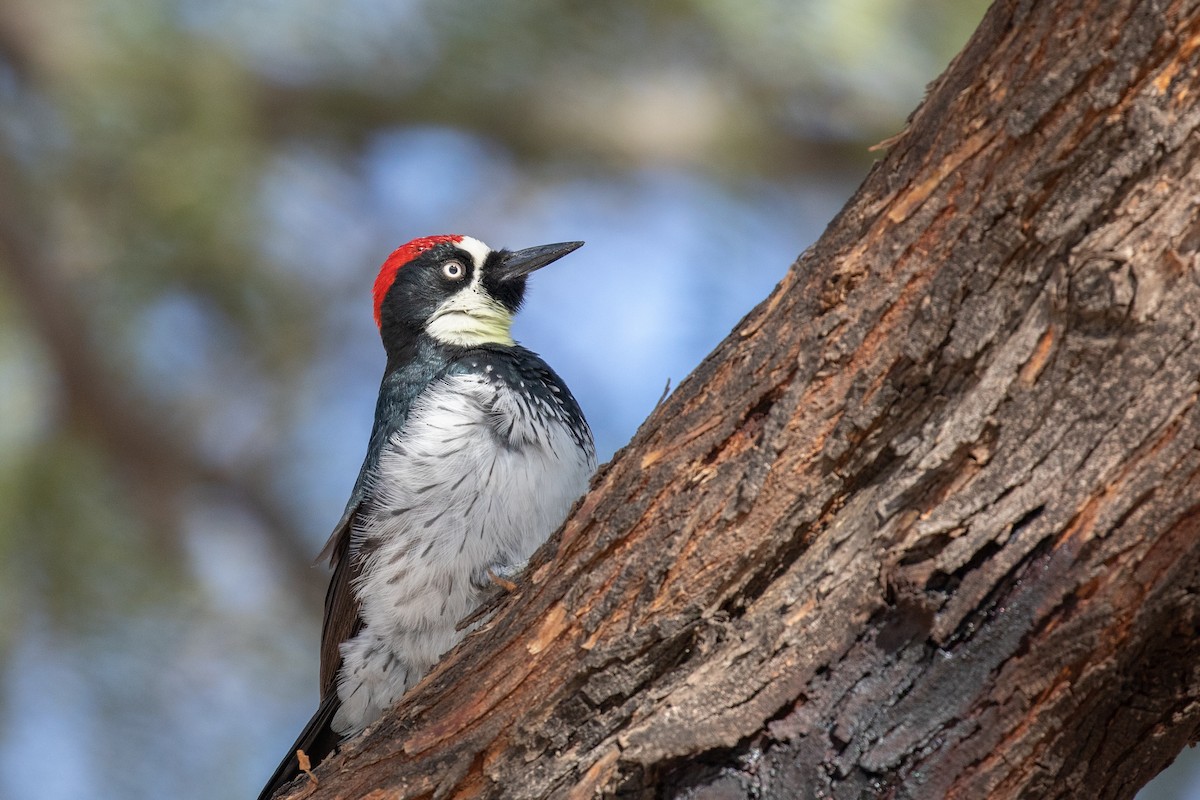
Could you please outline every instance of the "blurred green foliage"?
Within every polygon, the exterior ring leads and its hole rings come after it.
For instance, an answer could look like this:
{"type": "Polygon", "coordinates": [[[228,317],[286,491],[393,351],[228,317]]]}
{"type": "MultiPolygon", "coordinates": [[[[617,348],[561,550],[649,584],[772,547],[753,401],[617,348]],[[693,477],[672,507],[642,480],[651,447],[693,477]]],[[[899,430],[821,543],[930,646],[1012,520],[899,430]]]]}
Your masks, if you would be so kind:
{"type": "MultiPolygon", "coordinates": [[[[655,4],[555,2],[201,2],[17,0],[0,9],[0,142],[4,181],[3,267],[5,370],[11,379],[0,435],[10,442],[0,483],[11,495],[2,543],[33,562],[6,585],[7,609],[35,607],[62,623],[104,596],[114,571],[131,570],[171,587],[187,579],[178,562],[178,518],[191,482],[234,483],[285,455],[297,380],[312,356],[324,299],[285,265],[271,263],[262,182],[281,157],[298,149],[354,180],[363,180],[362,148],[383,129],[436,125],[471,131],[521,163],[532,182],[668,163],[730,179],[864,168],[867,145],[896,131],[917,98],[915,87],[936,75],[981,15],[982,3],[894,1],[737,3],[694,0],[655,4]],[[192,436],[202,424],[219,425],[229,400],[176,374],[146,372],[146,314],[173,292],[201,305],[220,332],[220,350],[175,358],[245,391],[261,404],[258,435],[213,466],[192,436]],[[125,484],[157,470],[156,455],[108,435],[107,408],[88,409],[90,390],[112,393],[113,404],[146,424],[150,439],[176,441],[159,498],[125,484]],[[62,380],[74,359],[90,362],[96,373],[62,380]],[[70,334],[63,339],[46,333],[48,313],[70,334]]],[[[138,591],[126,598],[136,605],[163,595],[138,591]]],[[[124,610],[112,597],[98,607],[114,614],[124,610]]]]}
{"type": "MultiPolygon", "coordinates": [[[[630,198],[656,173],[702,182],[732,205],[804,184],[852,186],[871,164],[867,147],[895,132],[983,15],[982,0],[669,0],[662,3],[426,0],[257,0],[7,0],[0,9],[0,659],[7,668],[0,729],[0,796],[241,797],[257,789],[311,704],[322,572],[307,565],[337,511],[324,496],[347,490],[356,464],[329,455],[330,442],[360,455],[375,371],[363,290],[382,255],[421,222],[515,239],[573,191],[612,184],[630,198]],[[403,157],[421,136],[441,143],[447,185],[429,185],[420,155],[403,157]],[[329,408],[330,396],[366,397],[352,431],[329,408]]],[[[629,437],[640,418],[605,421],[612,442],[629,437]]],[[[686,189],[655,202],[696,202],[686,189]]],[[[699,272],[704,292],[724,291],[699,272]]]]}

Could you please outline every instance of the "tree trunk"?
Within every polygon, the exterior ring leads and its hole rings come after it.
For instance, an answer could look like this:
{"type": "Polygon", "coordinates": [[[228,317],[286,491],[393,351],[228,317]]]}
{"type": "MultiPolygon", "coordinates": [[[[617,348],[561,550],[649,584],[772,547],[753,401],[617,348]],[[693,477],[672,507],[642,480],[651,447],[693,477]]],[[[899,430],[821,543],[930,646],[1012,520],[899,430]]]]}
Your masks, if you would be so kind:
{"type": "MultiPolygon", "coordinates": [[[[827,233],[605,467],[563,530],[488,624],[454,652],[380,724],[317,770],[318,786],[299,785],[290,797],[661,797],[1128,798],[1200,734],[1200,216],[1200,1],[1000,0],[827,233]]],[[[721,253],[732,269],[755,254],[721,253]]]]}

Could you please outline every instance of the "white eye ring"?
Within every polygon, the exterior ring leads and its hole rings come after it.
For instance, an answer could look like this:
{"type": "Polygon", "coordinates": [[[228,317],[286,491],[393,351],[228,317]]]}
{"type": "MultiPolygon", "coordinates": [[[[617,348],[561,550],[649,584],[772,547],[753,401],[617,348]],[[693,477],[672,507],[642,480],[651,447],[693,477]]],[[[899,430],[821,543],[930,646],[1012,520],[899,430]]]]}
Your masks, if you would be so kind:
{"type": "Polygon", "coordinates": [[[443,275],[447,278],[453,280],[460,280],[465,274],[465,268],[460,262],[451,260],[442,265],[443,275]]]}

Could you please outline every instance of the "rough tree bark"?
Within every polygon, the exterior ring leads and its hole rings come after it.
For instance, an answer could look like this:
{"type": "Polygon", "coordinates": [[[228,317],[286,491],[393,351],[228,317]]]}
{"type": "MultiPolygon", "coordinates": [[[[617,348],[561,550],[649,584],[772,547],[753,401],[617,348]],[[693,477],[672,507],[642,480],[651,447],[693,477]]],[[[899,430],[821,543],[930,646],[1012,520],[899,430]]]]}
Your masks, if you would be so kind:
{"type": "Polygon", "coordinates": [[[1000,0],[824,237],[653,416],[607,468],[519,591],[376,728],[317,770],[319,786],[298,785],[290,797],[667,797],[1128,798],[1200,734],[1200,331],[1200,170],[1200,1],[1000,0]]]}

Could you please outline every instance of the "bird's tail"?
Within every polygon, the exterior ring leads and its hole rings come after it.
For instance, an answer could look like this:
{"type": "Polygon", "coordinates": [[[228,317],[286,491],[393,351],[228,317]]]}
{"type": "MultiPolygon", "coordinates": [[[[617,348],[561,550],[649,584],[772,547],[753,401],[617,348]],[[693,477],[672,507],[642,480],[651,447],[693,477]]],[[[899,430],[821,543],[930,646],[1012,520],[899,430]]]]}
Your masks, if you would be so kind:
{"type": "Polygon", "coordinates": [[[296,778],[301,771],[296,752],[302,750],[309,759],[312,768],[334,751],[341,738],[333,731],[331,725],[334,714],[340,704],[336,691],[329,693],[323,701],[317,711],[304,728],[259,795],[257,800],[270,800],[279,789],[296,778]]]}

